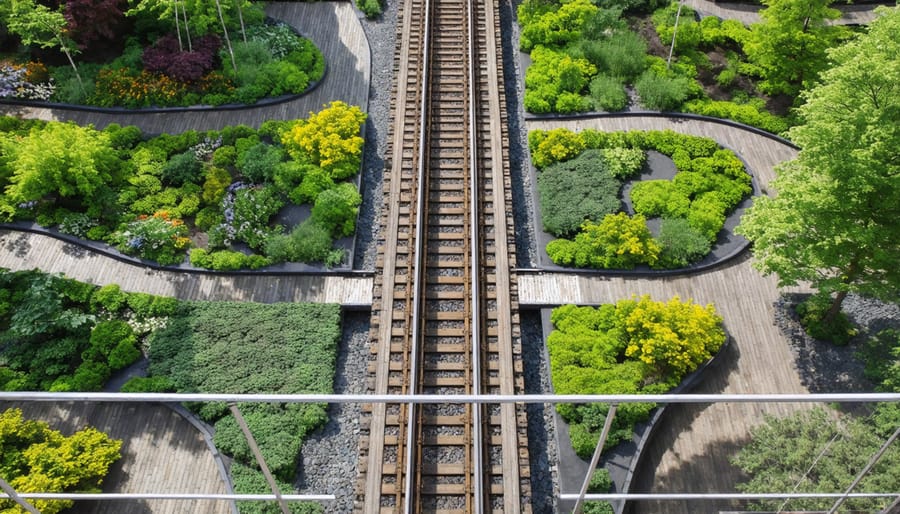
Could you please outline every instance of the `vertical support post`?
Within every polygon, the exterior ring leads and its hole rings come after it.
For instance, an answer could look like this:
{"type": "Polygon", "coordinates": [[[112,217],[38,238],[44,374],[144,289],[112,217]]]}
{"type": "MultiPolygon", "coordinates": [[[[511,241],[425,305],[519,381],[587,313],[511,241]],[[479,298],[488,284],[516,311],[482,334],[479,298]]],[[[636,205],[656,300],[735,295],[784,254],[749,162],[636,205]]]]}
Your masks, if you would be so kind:
{"type": "Polygon", "coordinates": [[[572,514],[581,514],[584,502],[584,497],[586,493],[592,476],[598,464],[616,412],[618,404],[612,403],[606,416],[601,435],[591,461],[589,469],[584,480],[574,509],[572,514]]]}
{"type": "Polygon", "coordinates": [[[229,408],[232,414],[235,418],[245,437],[255,458],[261,469],[264,476],[270,487],[283,514],[291,514],[286,502],[282,497],[281,493],[272,475],[246,422],[238,408],[236,403],[229,403],[229,408]]]}
{"type": "Polygon", "coordinates": [[[683,5],[683,2],[679,0],[679,4],[673,29],[673,34],[669,52],[667,60],[667,70],[671,69],[670,68],[673,52],[677,34],[678,24],[683,5]]]}
{"type": "Polygon", "coordinates": [[[888,448],[899,435],[900,437],[900,426],[895,431],[885,442],[877,452],[872,457],[863,469],[858,474],[854,480],[841,497],[836,500],[834,504],[828,512],[828,514],[834,514],[840,506],[846,500],[848,496],[868,473],[887,450],[888,448]]]}
{"type": "Polygon", "coordinates": [[[10,498],[31,514],[41,514],[38,510],[26,500],[18,495],[14,488],[2,478],[0,478],[0,488],[9,495],[10,498]]]}

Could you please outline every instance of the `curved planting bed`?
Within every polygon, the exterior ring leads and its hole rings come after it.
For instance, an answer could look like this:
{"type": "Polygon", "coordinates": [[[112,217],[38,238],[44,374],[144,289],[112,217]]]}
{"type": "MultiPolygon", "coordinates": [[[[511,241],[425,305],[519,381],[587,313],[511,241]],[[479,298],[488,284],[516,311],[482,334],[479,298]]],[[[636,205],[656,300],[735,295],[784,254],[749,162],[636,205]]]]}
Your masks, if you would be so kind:
{"type": "Polygon", "coordinates": [[[740,158],[711,139],[665,131],[606,132],[587,130],[577,133],[561,128],[547,131],[537,130],[528,133],[533,163],[539,171],[537,178],[540,214],[547,257],[554,265],[579,268],[648,272],[683,269],[714,264],[744,248],[747,242],[733,237],[726,222],[753,191],[752,178],[740,158]]]}
{"type": "MultiPolygon", "coordinates": [[[[646,296],[595,307],[562,306],[553,310],[549,320],[555,328],[546,338],[555,394],[658,394],[668,392],[684,392],[696,385],[699,376],[727,341],[722,321],[712,305],[702,306],[675,297],[667,302],[656,302],[646,296]]],[[[609,485],[591,492],[606,493],[614,485],[616,492],[627,491],[642,450],[661,417],[662,409],[651,403],[619,405],[605,448],[604,462],[612,462],[609,485]]],[[[568,426],[561,432],[569,436],[560,438],[561,471],[563,492],[577,492],[587,469],[586,464],[595,449],[609,406],[605,404],[557,405],[557,414],[568,426]],[[561,447],[569,440],[572,447],[561,447]]]]}
{"type": "Polygon", "coordinates": [[[32,222],[74,237],[106,243],[125,254],[164,265],[184,264],[189,251],[192,266],[219,270],[254,269],[280,263],[301,262],[340,266],[346,251],[336,242],[353,234],[361,197],[355,183],[348,181],[358,174],[364,140],[358,134],[366,116],[359,108],[336,102],[305,120],[265,122],[258,131],[245,125],[201,133],[195,131],[147,138],[136,128],[111,124],[101,131],[68,123],[0,118],[0,220],[32,222]]]}
{"type": "Polygon", "coordinates": [[[302,94],[312,88],[324,76],[325,64],[322,54],[311,41],[301,36],[289,25],[266,18],[258,4],[181,4],[180,13],[158,2],[139,2],[126,12],[120,2],[85,5],[71,0],[58,10],[51,10],[30,0],[23,0],[0,12],[8,31],[0,36],[0,50],[25,47],[24,58],[0,58],[0,98],[16,101],[40,101],[77,106],[136,109],[194,106],[249,105],[264,99],[302,94]]]}

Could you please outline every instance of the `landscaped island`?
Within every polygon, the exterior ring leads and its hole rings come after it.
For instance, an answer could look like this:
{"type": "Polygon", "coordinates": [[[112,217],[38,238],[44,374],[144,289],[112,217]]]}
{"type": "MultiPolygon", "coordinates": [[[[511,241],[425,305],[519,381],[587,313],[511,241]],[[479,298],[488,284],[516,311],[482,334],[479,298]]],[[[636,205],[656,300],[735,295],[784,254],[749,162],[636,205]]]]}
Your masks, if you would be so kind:
{"type": "Polygon", "coordinates": [[[365,115],[359,108],[336,102],[305,120],[265,122],[258,131],[242,125],[203,133],[195,131],[146,138],[137,128],[111,124],[101,131],[66,123],[0,117],[0,216],[4,221],[35,220],[39,225],[81,238],[109,243],[121,252],[165,265],[182,263],[188,250],[193,266],[224,270],[259,267],[282,262],[320,262],[333,266],[342,263],[345,250],[332,247],[336,239],[353,234],[360,197],[355,184],[347,181],[359,172],[363,142],[359,134],[365,115]]]}
{"type": "Polygon", "coordinates": [[[325,69],[323,56],[312,42],[300,36],[288,25],[266,19],[261,4],[243,0],[236,2],[163,2],[155,0],[142,0],[126,11],[124,2],[68,0],[54,10],[32,0],[0,3],[0,18],[8,30],[0,33],[0,98],[39,100],[95,106],[135,108],[196,105],[251,104],[263,98],[302,93],[323,76],[325,69]]]}
{"type": "Polygon", "coordinates": [[[559,238],[548,243],[546,251],[555,264],[582,268],[615,269],[631,269],[640,264],[656,269],[684,268],[706,256],[717,239],[727,216],[752,192],[751,179],[742,162],[732,151],[724,149],[711,139],[665,131],[606,132],[587,130],[577,133],[565,129],[537,130],[528,133],[533,164],[541,171],[538,178],[542,224],[545,231],[559,238]],[[623,195],[623,185],[643,168],[647,151],[654,151],[671,158],[677,172],[671,179],[634,181],[629,195],[623,195]],[[651,217],[660,219],[655,236],[646,223],[651,217]],[[629,206],[634,215],[630,216],[622,209],[629,206]]]}

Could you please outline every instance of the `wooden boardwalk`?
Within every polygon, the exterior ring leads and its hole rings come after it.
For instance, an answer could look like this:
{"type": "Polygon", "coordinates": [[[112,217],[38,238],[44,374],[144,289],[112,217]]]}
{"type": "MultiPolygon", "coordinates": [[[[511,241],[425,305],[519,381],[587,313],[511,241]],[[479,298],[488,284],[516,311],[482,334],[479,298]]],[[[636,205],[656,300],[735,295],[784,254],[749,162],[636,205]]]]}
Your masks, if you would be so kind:
{"type": "Polygon", "coordinates": [[[370,49],[356,11],[351,2],[271,2],[265,10],[269,15],[290,24],[316,44],[325,56],[327,69],[325,78],[312,92],[292,101],[265,107],[252,107],[236,110],[158,113],[148,114],[137,111],[130,113],[96,113],[73,110],[24,107],[0,105],[0,113],[47,120],[74,121],[81,125],[92,124],[99,129],[113,122],[123,125],[134,125],[151,134],[165,133],[176,134],[190,129],[209,130],[240,124],[256,127],[268,119],[294,119],[307,117],[309,112],[321,110],[322,106],[336,100],[360,106],[366,111],[370,77],[370,49]]]}
{"type": "MultiPolygon", "coordinates": [[[[685,4],[698,12],[701,17],[714,16],[723,19],[736,19],[747,25],[759,22],[760,18],[758,12],[763,6],[750,4],[738,3],[716,2],[708,0],[684,0],[685,4]]],[[[834,4],[833,7],[841,11],[843,15],[836,23],[841,24],[866,24],[872,21],[876,16],[872,5],[842,5],[834,4]]]]}
{"type": "MultiPolygon", "coordinates": [[[[0,411],[13,407],[20,408],[27,419],[40,419],[67,435],[90,425],[123,442],[121,452],[122,458],[113,465],[103,484],[103,493],[200,493],[223,494],[227,492],[224,480],[204,439],[194,426],[170,409],[160,404],[122,403],[61,403],[21,402],[17,403],[0,403],[0,411]]],[[[229,514],[233,512],[231,502],[206,500],[136,500],[132,501],[101,501],[77,502],[71,512],[79,514],[182,514],[186,513],[229,514]]]]}
{"type": "MultiPolygon", "coordinates": [[[[587,304],[609,303],[636,295],[648,294],[656,300],[665,300],[675,295],[701,303],[713,303],[722,316],[735,344],[727,351],[724,360],[694,392],[703,393],[807,393],[807,389],[802,385],[786,340],[774,324],[773,302],[780,295],[774,277],[763,277],[751,267],[748,253],[721,267],[695,275],[658,278],[631,278],[553,273],[519,275],[519,303],[545,305],[566,303],[587,304]]],[[[783,415],[802,407],[788,404],[717,404],[709,406],[673,407],[666,413],[666,420],[646,449],[646,460],[635,479],[634,492],[730,492],[740,477],[740,471],[730,465],[728,459],[747,439],[749,429],[761,422],[763,413],[783,415]]],[[[752,169],[763,188],[774,177],[773,166],[796,155],[796,150],[763,136],[722,124],[651,117],[604,118],[566,122],[528,122],[528,129],[566,126],[575,130],[594,128],[607,130],[666,129],[710,137],[738,152],[752,169]]],[[[735,506],[725,503],[698,502],[665,502],[637,504],[635,512],[682,514],[728,510],[735,506]]]]}
{"type": "Polygon", "coordinates": [[[217,300],[252,301],[264,303],[285,302],[307,302],[336,303],[351,307],[370,306],[372,301],[372,278],[308,275],[269,276],[253,275],[218,275],[198,273],[161,271],[125,263],[43,235],[5,230],[0,230],[0,267],[13,270],[38,269],[50,273],[62,273],[71,278],[98,285],[119,284],[123,290],[142,292],[188,300],[217,300]]]}

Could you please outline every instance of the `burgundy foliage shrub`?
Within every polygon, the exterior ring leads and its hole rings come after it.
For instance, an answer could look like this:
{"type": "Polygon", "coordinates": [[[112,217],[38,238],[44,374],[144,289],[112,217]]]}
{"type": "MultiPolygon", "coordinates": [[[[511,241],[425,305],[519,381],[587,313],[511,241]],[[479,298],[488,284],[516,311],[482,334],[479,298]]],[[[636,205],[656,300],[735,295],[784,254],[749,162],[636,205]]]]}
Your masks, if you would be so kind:
{"type": "Polygon", "coordinates": [[[194,82],[200,79],[208,72],[218,67],[218,51],[221,45],[221,41],[218,36],[211,34],[202,37],[192,42],[192,51],[180,50],[176,35],[170,34],[158,39],[154,45],[146,49],[141,57],[145,70],[162,73],[180,82],[194,82]]]}
{"type": "Polygon", "coordinates": [[[115,39],[124,19],[122,0],[67,0],[65,4],[64,13],[69,34],[82,50],[86,49],[92,42],[115,39]]]}

